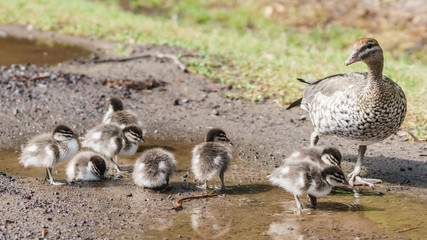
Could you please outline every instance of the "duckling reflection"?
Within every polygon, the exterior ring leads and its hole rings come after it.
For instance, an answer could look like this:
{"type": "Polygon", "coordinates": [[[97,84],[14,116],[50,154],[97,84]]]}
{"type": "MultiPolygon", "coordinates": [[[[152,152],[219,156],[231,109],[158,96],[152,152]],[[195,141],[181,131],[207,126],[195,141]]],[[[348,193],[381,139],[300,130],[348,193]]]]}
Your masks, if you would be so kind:
{"type": "Polygon", "coordinates": [[[334,204],[322,203],[323,206],[330,205],[330,211],[319,211],[311,209],[305,209],[302,215],[297,215],[290,211],[296,209],[294,204],[290,202],[285,202],[281,205],[283,209],[278,218],[270,224],[267,233],[272,239],[349,239],[353,236],[360,236],[360,238],[372,238],[369,233],[376,232],[381,232],[377,225],[367,218],[365,214],[360,214],[349,209],[346,211],[342,209],[347,207],[345,204],[334,204]]]}
{"type": "Polygon", "coordinates": [[[226,211],[219,211],[218,209],[208,208],[197,208],[193,210],[191,217],[192,228],[195,232],[204,238],[208,238],[213,239],[219,238],[223,236],[230,230],[232,223],[230,212],[226,211]]]}

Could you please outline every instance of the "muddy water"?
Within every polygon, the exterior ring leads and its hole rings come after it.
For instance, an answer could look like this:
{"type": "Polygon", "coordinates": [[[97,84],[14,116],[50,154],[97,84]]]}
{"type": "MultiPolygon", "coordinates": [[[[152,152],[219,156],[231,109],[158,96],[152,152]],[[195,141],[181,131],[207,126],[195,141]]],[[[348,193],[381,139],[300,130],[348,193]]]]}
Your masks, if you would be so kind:
{"type": "Polygon", "coordinates": [[[20,38],[6,37],[0,37],[0,65],[4,65],[8,66],[12,64],[25,64],[29,63],[37,65],[43,65],[47,64],[50,65],[78,58],[88,58],[91,52],[83,48],[76,46],[61,44],[56,42],[52,42],[37,40],[32,40],[20,38]]]}
{"type": "MultiPolygon", "coordinates": [[[[384,238],[422,239],[427,235],[427,208],[425,202],[401,196],[386,194],[381,196],[369,191],[363,191],[359,198],[355,198],[353,192],[347,189],[337,189],[329,196],[318,199],[318,209],[305,209],[298,215],[296,205],[292,195],[279,188],[273,187],[261,176],[254,176],[262,180],[247,185],[238,174],[243,171],[243,160],[236,158],[232,161],[231,170],[226,173],[226,185],[233,188],[220,193],[215,202],[208,199],[192,200],[204,202],[198,207],[179,212],[173,212],[169,217],[154,219],[153,223],[145,225],[144,236],[148,238],[178,237],[196,239],[204,238],[217,239],[227,238],[254,239],[266,238],[275,239],[329,239],[384,238]]],[[[178,162],[178,173],[171,179],[171,183],[177,185],[182,184],[182,176],[190,171],[190,151],[195,144],[179,142],[147,139],[147,143],[142,145],[136,155],[130,158],[120,158],[118,162],[121,166],[128,167],[132,166],[137,156],[146,149],[154,147],[163,147],[173,152],[178,162]]],[[[19,165],[17,160],[19,153],[13,150],[5,150],[0,153],[0,170],[10,175],[30,177],[44,177],[44,169],[29,168],[25,169],[19,165]]],[[[60,179],[65,178],[64,170],[66,163],[54,169],[54,177],[60,179]]],[[[205,193],[194,188],[194,195],[205,193]]],[[[211,184],[220,184],[218,179],[211,184]]],[[[190,204],[183,202],[184,208],[190,204]]],[[[257,173],[256,169],[248,172],[257,173]]],[[[308,199],[303,198],[304,202],[308,203],[308,199]]],[[[193,182],[190,177],[189,182],[193,182]]]]}

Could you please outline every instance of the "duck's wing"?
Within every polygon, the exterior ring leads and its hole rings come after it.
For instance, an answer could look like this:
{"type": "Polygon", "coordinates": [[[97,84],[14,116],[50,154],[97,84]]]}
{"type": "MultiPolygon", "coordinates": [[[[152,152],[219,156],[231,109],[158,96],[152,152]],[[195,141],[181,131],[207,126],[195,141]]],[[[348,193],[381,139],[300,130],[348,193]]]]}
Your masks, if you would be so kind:
{"type": "Polygon", "coordinates": [[[333,95],[337,92],[343,92],[347,91],[351,88],[351,91],[355,91],[354,87],[358,88],[363,85],[366,85],[367,77],[367,73],[348,73],[344,74],[338,74],[334,75],[321,79],[313,81],[307,79],[306,82],[311,82],[307,87],[304,92],[303,103],[307,102],[311,102],[311,101],[316,94],[321,93],[322,95],[329,96],[333,95]]]}
{"type": "Polygon", "coordinates": [[[305,89],[303,97],[290,104],[286,110],[290,109],[297,106],[301,106],[311,102],[315,96],[319,93],[326,96],[331,96],[338,92],[343,92],[355,87],[359,87],[365,85],[367,80],[367,73],[360,73],[356,72],[354,73],[336,74],[320,79],[315,79],[309,80],[305,79],[297,78],[297,80],[304,83],[309,84],[305,89]]]}

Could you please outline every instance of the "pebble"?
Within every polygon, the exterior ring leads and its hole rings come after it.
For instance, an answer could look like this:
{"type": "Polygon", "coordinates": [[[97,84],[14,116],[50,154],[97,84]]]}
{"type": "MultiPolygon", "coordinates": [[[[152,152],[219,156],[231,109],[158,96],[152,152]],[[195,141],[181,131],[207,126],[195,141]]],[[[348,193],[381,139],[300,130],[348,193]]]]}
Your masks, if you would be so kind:
{"type": "Polygon", "coordinates": [[[218,110],[214,109],[215,110],[212,110],[211,114],[217,116],[219,116],[220,115],[218,110]]]}

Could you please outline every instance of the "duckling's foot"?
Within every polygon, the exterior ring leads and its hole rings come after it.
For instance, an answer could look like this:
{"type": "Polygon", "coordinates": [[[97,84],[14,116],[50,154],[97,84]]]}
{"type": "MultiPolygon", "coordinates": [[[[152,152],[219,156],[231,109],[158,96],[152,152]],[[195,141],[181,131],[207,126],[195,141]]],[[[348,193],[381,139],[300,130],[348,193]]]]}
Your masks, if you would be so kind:
{"type": "Polygon", "coordinates": [[[366,178],[364,179],[359,176],[357,176],[356,175],[355,180],[352,185],[355,186],[364,186],[366,185],[372,188],[374,188],[374,184],[377,184],[382,183],[382,180],[378,179],[370,179],[366,178]]]}
{"type": "Polygon", "coordinates": [[[201,185],[198,185],[196,186],[198,189],[205,190],[207,189],[207,185],[205,184],[201,185]]]}
{"type": "Polygon", "coordinates": [[[129,173],[132,171],[130,170],[124,170],[120,168],[118,166],[116,167],[115,168],[116,173],[129,173]]]}
{"type": "Polygon", "coordinates": [[[235,188],[233,187],[219,186],[217,186],[216,185],[215,190],[231,190],[235,188]]]}
{"type": "Polygon", "coordinates": [[[66,183],[55,181],[49,181],[52,185],[61,186],[62,185],[66,185],[66,183]]]}

